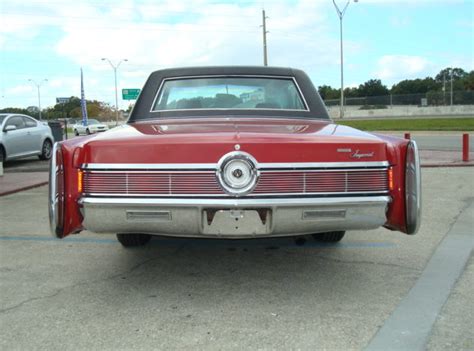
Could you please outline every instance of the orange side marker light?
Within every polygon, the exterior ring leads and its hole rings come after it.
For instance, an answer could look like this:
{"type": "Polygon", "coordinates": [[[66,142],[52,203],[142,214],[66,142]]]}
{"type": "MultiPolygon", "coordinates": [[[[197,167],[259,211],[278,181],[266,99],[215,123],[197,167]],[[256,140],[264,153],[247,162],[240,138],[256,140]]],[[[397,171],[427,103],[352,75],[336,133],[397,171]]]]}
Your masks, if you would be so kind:
{"type": "Polygon", "coordinates": [[[393,168],[391,167],[389,167],[388,172],[388,186],[390,191],[394,190],[394,186],[393,173],[393,168]]]}
{"type": "Polygon", "coordinates": [[[83,174],[82,170],[78,170],[77,179],[78,192],[81,193],[82,193],[83,187],[83,174]]]}

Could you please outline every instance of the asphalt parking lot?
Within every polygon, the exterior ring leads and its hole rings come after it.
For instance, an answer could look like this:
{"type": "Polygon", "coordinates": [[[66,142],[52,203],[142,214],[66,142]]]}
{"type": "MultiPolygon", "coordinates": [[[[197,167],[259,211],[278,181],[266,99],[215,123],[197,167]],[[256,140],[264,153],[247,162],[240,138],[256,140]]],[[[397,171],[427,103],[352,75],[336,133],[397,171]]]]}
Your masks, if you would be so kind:
{"type": "Polygon", "coordinates": [[[401,317],[407,319],[410,333],[428,350],[474,349],[473,315],[474,262],[472,258],[474,215],[473,167],[423,169],[423,219],[420,231],[415,237],[383,229],[349,232],[339,245],[323,246],[311,241],[300,247],[288,239],[248,241],[183,240],[156,238],[145,248],[123,249],[113,236],[97,235],[86,232],[61,240],[53,239],[49,233],[46,202],[46,186],[0,197],[0,275],[1,279],[0,320],[0,346],[3,350],[18,349],[285,349],[360,349],[396,345],[383,333],[401,317]],[[456,244],[441,261],[442,267],[460,266],[459,275],[432,265],[441,250],[454,240],[456,244]],[[449,280],[447,300],[440,297],[438,285],[449,280]],[[433,323],[423,330],[414,323],[421,314],[423,323],[433,316],[433,323]],[[413,294],[422,302],[407,310],[404,306],[413,302],[413,294]],[[429,304],[436,299],[443,303],[429,304]]]}

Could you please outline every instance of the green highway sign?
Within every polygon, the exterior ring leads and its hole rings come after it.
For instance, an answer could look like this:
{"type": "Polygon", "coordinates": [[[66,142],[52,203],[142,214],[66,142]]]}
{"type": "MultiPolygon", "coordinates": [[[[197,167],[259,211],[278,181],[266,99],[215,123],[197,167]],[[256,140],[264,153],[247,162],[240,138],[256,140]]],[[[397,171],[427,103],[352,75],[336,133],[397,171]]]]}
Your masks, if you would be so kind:
{"type": "Polygon", "coordinates": [[[137,99],[139,94],[140,94],[140,89],[122,89],[122,96],[123,100],[135,100],[137,99]]]}
{"type": "Polygon", "coordinates": [[[65,104],[70,102],[71,98],[65,97],[56,97],[56,103],[59,104],[65,104]]]}

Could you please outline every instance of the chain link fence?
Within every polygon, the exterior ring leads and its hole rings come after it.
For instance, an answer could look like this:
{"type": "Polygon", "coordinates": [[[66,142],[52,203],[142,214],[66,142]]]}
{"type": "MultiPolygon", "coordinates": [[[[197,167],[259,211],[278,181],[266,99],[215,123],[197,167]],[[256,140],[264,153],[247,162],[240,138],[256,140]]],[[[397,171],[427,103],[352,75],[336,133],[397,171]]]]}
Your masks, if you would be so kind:
{"type": "MultiPolygon", "coordinates": [[[[430,92],[423,94],[412,94],[390,95],[380,96],[358,97],[350,97],[344,99],[344,106],[360,106],[360,109],[380,109],[389,108],[393,106],[405,106],[409,105],[422,107],[429,106],[471,105],[474,105],[474,91],[454,91],[452,96],[450,92],[430,92]]],[[[332,107],[339,106],[340,102],[340,99],[332,99],[324,101],[327,107],[332,107]]]]}

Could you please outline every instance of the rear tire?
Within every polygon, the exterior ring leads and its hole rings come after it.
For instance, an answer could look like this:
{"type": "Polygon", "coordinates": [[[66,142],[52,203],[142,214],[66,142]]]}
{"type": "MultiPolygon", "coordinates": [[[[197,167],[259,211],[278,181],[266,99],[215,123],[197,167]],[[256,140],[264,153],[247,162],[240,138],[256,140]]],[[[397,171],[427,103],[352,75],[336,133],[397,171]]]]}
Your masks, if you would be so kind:
{"type": "Polygon", "coordinates": [[[74,130],[74,132],[75,136],[79,136],[79,132],[76,130],[74,130]]]}
{"type": "Polygon", "coordinates": [[[328,232],[322,233],[312,234],[313,238],[318,241],[323,242],[333,243],[338,242],[344,237],[345,233],[345,231],[336,231],[332,232],[328,232]]]}
{"type": "Polygon", "coordinates": [[[149,242],[152,236],[148,234],[116,234],[117,238],[118,241],[125,247],[134,247],[143,246],[149,242]]]}
{"type": "Polygon", "coordinates": [[[91,134],[89,129],[86,129],[86,134],[89,135],[91,134]]]}
{"type": "Polygon", "coordinates": [[[46,139],[43,143],[41,151],[41,153],[38,157],[42,160],[48,160],[51,158],[52,154],[52,146],[53,148],[52,142],[48,139],[46,139]]]}

